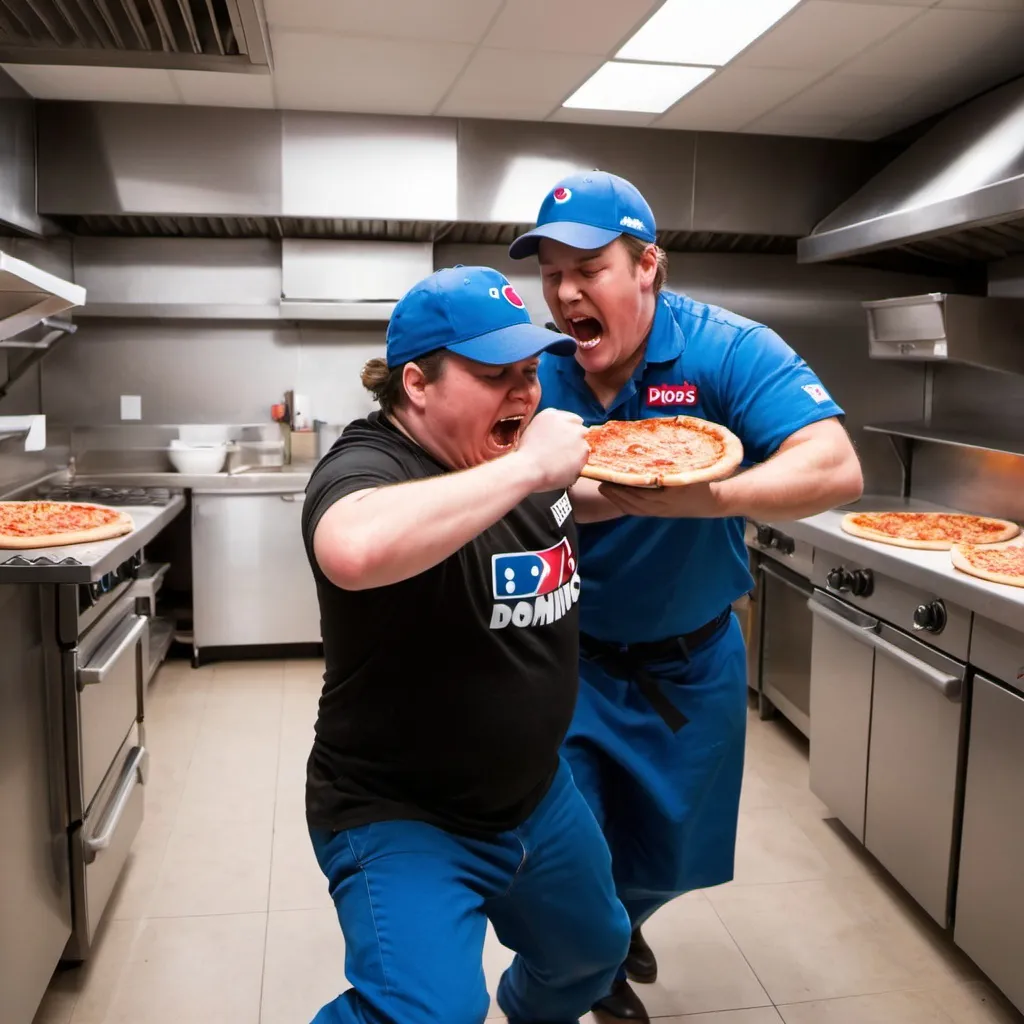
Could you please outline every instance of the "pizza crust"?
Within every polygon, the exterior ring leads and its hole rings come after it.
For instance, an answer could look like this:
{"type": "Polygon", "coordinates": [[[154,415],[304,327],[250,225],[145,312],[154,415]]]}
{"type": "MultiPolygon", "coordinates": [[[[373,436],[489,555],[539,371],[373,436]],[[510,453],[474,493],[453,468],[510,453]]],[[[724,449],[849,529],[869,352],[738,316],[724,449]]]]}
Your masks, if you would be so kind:
{"type": "MultiPolygon", "coordinates": [[[[586,464],[581,473],[583,477],[625,486],[641,488],[653,488],[681,486],[717,480],[731,475],[743,460],[743,447],[738,437],[722,425],[687,415],[665,417],[684,427],[694,427],[704,431],[711,430],[725,446],[720,458],[710,466],[677,473],[631,473],[596,465],[586,464]]],[[[645,422],[639,420],[626,422],[645,422]]]]}
{"type": "MultiPolygon", "coordinates": [[[[118,519],[114,522],[82,530],[68,531],[57,534],[36,535],[28,537],[5,535],[0,527],[0,549],[30,550],[75,545],[112,539],[134,531],[134,522],[130,515],[122,510],[87,502],[68,502],[80,508],[98,508],[117,513],[118,519]]],[[[6,508],[37,503],[33,501],[26,502],[10,501],[0,503],[0,513],[6,508]]]]}
{"type": "MultiPolygon", "coordinates": [[[[961,545],[954,545],[950,550],[952,565],[961,572],[991,582],[1024,588],[1024,575],[1011,575],[992,571],[975,565],[970,561],[966,550],[961,545]]],[[[971,546],[987,551],[1004,549],[1011,547],[1024,547],[1018,539],[1007,543],[976,545],[971,546]]]]}
{"type": "MultiPolygon", "coordinates": [[[[861,511],[845,514],[840,525],[844,532],[866,540],[919,550],[950,550],[955,542],[951,540],[916,540],[911,538],[895,537],[865,528],[854,521],[858,516],[877,514],[900,514],[898,513],[875,513],[861,511]]],[[[1016,536],[1020,531],[1020,526],[1012,522],[991,517],[978,516],[977,518],[993,523],[1000,523],[1003,528],[1002,534],[995,535],[985,546],[1003,542],[1016,536]]]]}

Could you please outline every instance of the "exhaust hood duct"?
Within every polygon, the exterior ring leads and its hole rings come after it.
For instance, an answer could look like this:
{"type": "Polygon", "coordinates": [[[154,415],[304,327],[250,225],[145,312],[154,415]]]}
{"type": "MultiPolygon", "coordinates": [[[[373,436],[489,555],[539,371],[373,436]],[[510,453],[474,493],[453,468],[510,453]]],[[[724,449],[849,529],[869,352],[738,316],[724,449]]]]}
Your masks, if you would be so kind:
{"type": "MultiPolygon", "coordinates": [[[[978,229],[1024,220],[1024,77],[982,96],[947,116],[826,218],[798,243],[798,259],[805,263],[826,261],[886,248],[908,248],[922,240],[958,236],[969,248],[972,235],[978,238],[978,229]]],[[[984,246],[977,250],[978,258],[986,259],[984,246]]]]}
{"type": "Polygon", "coordinates": [[[77,0],[30,0],[26,2],[0,4],[0,63],[16,64],[77,65],[269,73],[269,42],[260,0],[77,0]]]}

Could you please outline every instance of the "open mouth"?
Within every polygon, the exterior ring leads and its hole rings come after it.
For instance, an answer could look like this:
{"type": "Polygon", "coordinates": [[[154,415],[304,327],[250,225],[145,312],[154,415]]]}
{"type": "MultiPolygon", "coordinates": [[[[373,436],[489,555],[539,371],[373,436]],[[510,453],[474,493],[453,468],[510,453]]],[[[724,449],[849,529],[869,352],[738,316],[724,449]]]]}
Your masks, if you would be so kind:
{"type": "Polygon", "coordinates": [[[579,348],[586,351],[594,348],[600,343],[603,333],[603,326],[598,319],[588,316],[569,318],[568,325],[571,334],[576,341],[579,348]]]}
{"type": "Polygon", "coordinates": [[[501,418],[492,428],[491,437],[496,446],[502,450],[511,450],[517,443],[525,418],[521,415],[501,418]]]}

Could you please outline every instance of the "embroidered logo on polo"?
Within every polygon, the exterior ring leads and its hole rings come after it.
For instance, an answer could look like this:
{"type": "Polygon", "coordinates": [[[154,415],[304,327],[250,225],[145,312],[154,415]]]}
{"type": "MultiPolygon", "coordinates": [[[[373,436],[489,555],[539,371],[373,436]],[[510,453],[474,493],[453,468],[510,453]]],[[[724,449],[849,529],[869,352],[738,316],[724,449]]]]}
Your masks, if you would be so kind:
{"type": "Polygon", "coordinates": [[[819,384],[807,384],[801,388],[813,399],[816,404],[821,404],[831,400],[829,393],[819,384]]]}
{"type": "Polygon", "coordinates": [[[691,407],[696,405],[698,401],[698,389],[696,385],[685,381],[679,384],[665,383],[647,386],[646,404],[650,408],[677,407],[691,407]]]}
{"type": "Polygon", "coordinates": [[[511,624],[520,628],[554,623],[569,612],[579,599],[580,584],[576,557],[566,537],[559,544],[543,551],[496,554],[492,556],[492,583],[494,603],[490,625],[490,629],[503,629],[511,624]]]}

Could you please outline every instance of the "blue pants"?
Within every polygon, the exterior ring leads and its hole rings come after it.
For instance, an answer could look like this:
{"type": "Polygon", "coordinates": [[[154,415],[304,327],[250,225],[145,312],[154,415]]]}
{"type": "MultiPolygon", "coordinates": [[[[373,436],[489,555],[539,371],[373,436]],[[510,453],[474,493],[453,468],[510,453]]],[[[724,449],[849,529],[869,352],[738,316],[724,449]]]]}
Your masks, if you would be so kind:
{"type": "Polygon", "coordinates": [[[610,676],[595,663],[581,658],[579,700],[563,752],[570,763],[577,784],[601,825],[611,848],[616,889],[635,928],[669,900],[689,890],[722,884],[732,879],[746,727],[746,660],[741,628],[733,615],[718,632],[686,660],[667,660],[647,666],[665,694],[689,720],[677,733],[671,732],[633,682],[610,676]]]}
{"type": "Polygon", "coordinates": [[[314,852],[328,880],[346,942],[345,973],[353,987],[319,1010],[313,1024],[481,1024],[490,1007],[481,960],[488,918],[500,941],[518,954],[499,984],[498,1002],[510,1021],[518,1023],[572,1024],[606,993],[629,944],[629,922],[615,894],[609,852],[593,815],[575,787],[564,761],[550,790],[536,811],[518,828],[484,841],[460,837],[421,822],[389,821],[337,833],[311,829],[314,852]]]}

